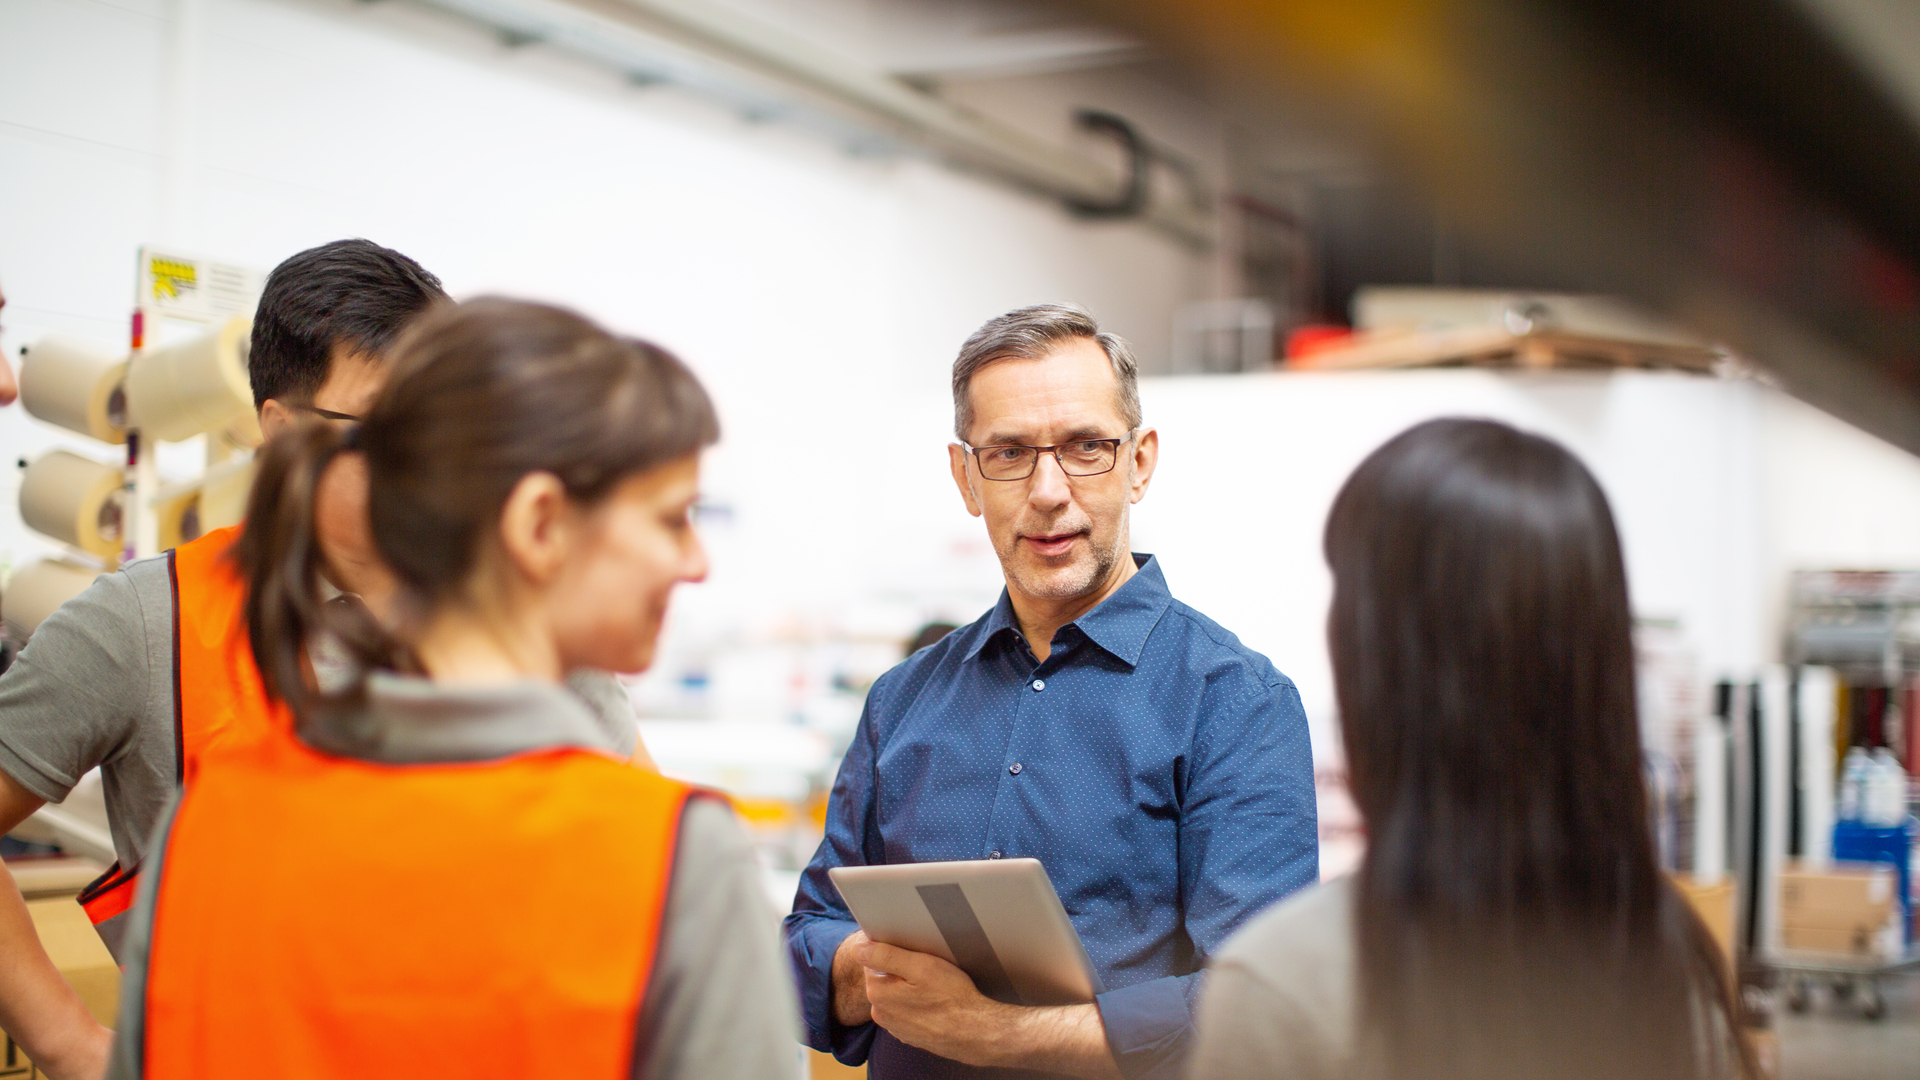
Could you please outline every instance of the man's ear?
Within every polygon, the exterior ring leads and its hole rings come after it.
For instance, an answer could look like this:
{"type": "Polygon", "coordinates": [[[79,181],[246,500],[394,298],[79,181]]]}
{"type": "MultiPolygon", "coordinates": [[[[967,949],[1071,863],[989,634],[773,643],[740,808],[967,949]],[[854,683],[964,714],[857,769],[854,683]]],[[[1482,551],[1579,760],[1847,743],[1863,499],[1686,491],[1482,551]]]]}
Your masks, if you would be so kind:
{"type": "Polygon", "coordinates": [[[298,416],[296,412],[276,398],[268,398],[260,405],[258,416],[263,441],[269,441],[292,426],[298,416]]]}
{"type": "Polygon", "coordinates": [[[561,481],[550,472],[532,472],[522,477],[510,493],[501,510],[498,522],[501,547],[509,564],[536,584],[544,584],[556,576],[571,555],[574,537],[574,508],[561,481]]]}
{"type": "Polygon", "coordinates": [[[971,486],[966,465],[967,452],[956,444],[950,444],[948,448],[952,475],[968,512],[971,516],[982,517],[982,510],[971,486]]]}
{"type": "Polygon", "coordinates": [[[1159,448],[1157,430],[1147,427],[1135,439],[1131,463],[1132,467],[1130,481],[1130,503],[1138,503],[1145,497],[1157,464],[1159,448]]]}

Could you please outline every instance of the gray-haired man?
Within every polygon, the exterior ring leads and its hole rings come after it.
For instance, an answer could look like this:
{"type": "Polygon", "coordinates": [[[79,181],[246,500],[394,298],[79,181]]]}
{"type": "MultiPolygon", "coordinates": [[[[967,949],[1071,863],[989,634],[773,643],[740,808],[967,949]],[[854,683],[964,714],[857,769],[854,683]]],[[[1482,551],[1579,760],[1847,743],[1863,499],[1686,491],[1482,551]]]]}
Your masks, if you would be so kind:
{"type": "Polygon", "coordinates": [[[830,799],[826,837],[804,876],[787,930],[810,1044],[851,1064],[866,1060],[875,1079],[988,1075],[1179,1076],[1206,959],[1233,929],[1273,901],[1317,879],[1317,834],[1308,730],[1293,683],[1230,633],[1170,595],[1156,559],[1129,553],[1129,507],[1145,496],[1160,452],[1157,433],[1142,424],[1134,360],[1127,346],[1075,306],[1024,308],[988,322],[965,343],[953,368],[956,443],[950,448],[952,477],[969,512],[985,521],[1007,585],[994,610],[906,660],[876,682],[830,799]],[[944,959],[866,941],[826,876],[831,866],[1030,856],[1043,862],[1107,989],[1093,1004],[1031,1008],[992,1001],[944,959]]]}

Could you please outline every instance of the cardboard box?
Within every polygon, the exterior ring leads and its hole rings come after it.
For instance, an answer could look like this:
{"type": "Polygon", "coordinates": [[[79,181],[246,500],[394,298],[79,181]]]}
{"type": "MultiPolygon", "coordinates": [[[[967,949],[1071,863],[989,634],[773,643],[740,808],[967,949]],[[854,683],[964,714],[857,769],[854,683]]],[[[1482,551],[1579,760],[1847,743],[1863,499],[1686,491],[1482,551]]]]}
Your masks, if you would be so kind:
{"type": "Polygon", "coordinates": [[[1787,949],[1855,956],[1871,956],[1877,953],[1878,933],[1865,928],[1843,929],[1820,927],[1798,927],[1789,925],[1781,927],[1782,943],[1787,949]]]}
{"type": "MultiPolygon", "coordinates": [[[[63,898],[28,901],[26,905],[40,940],[56,967],[97,1021],[111,1027],[116,1020],[120,972],[83,910],[70,896],[63,898]]],[[[0,1045],[0,1080],[32,1080],[40,1075],[9,1036],[0,1045]]]]}
{"type": "Polygon", "coordinates": [[[1671,880],[1705,926],[1720,949],[1731,976],[1733,968],[1733,939],[1736,890],[1734,880],[1729,876],[1709,885],[1698,884],[1688,875],[1674,875],[1671,880]]]}
{"type": "Polygon", "coordinates": [[[23,897],[28,900],[60,898],[72,898],[105,871],[106,867],[93,860],[75,857],[50,857],[8,861],[7,868],[23,897]]]}
{"type": "Polygon", "coordinates": [[[103,1025],[113,1026],[117,1016],[120,971],[82,908],[71,898],[28,901],[26,905],[43,946],[59,971],[74,989],[95,1019],[103,1025]]]}
{"type": "Polygon", "coordinates": [[[1797,865],[1788,868],[1780,877],[1781,944],[1788,949],[1852,956],[1874,956],[1886,953],[1888,940],[1897,940],[1897,917],[1896,876],[1893,867],[1875,864],[1837,864],[1829,869],[1811,870],[1797,865]],[[1888,927],[1895,928],[1896,938],[1889,938],[1888,927]]]}
{"type": "Polygon", "coordinates": [[[1794,866],[1780,874],[1782,924],[1813,928],[1850,929],[1861,925],[1877,926],[1885,922],[1896,903],[1895,891],[1897,878],[1893,867],[1877,864],[1836,864],[1832,869],[1813,871],[1794,866]]]}

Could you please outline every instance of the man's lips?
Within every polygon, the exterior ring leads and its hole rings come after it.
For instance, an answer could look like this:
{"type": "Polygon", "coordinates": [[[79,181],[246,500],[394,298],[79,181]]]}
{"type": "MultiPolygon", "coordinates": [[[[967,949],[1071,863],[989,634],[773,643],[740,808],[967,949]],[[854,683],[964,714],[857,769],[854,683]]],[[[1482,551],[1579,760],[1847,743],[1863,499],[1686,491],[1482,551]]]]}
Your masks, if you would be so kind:
{"type": "Polygon", "coordinates": [[[1082,531],[1034,536],[1030,535],[1021,537],[1036,553],[1044,557],[1055,557],[1066,554],[1071,548],[1074,541],[1085,535],[1082,531]]]}

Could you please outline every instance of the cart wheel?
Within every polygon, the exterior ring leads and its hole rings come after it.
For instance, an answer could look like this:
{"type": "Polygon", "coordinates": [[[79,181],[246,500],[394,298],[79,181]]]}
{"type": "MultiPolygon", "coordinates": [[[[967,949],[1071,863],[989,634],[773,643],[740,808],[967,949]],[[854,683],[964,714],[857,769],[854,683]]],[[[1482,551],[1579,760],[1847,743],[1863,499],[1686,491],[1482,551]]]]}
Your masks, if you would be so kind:
{"type": "Polygon", "coordinates": [[[1840,975],[1834,977],[1831,988],[1835,1000],[1839,1002],[1845,1002],[1851,999],[1854,989],[1854,982],[1851,976],[1840,975]]]}
{"type": "Polygon", "coordinates": [[[1863,1017],[1870,1021],[1880,1021],[1887,1015],[1887,1005],[1876,980],[1863,980],[1860,1004],[1860,1009],[1863,1017]]]}
{"type": "Polygon", "coordinates": [[[1803,975],[1790,976],[1786,989],[1785,1002],[1789,1010],[1796,1013],[1805,1013],[1812,1003],[1812,991],[1811,980],[1803,975]]]}

